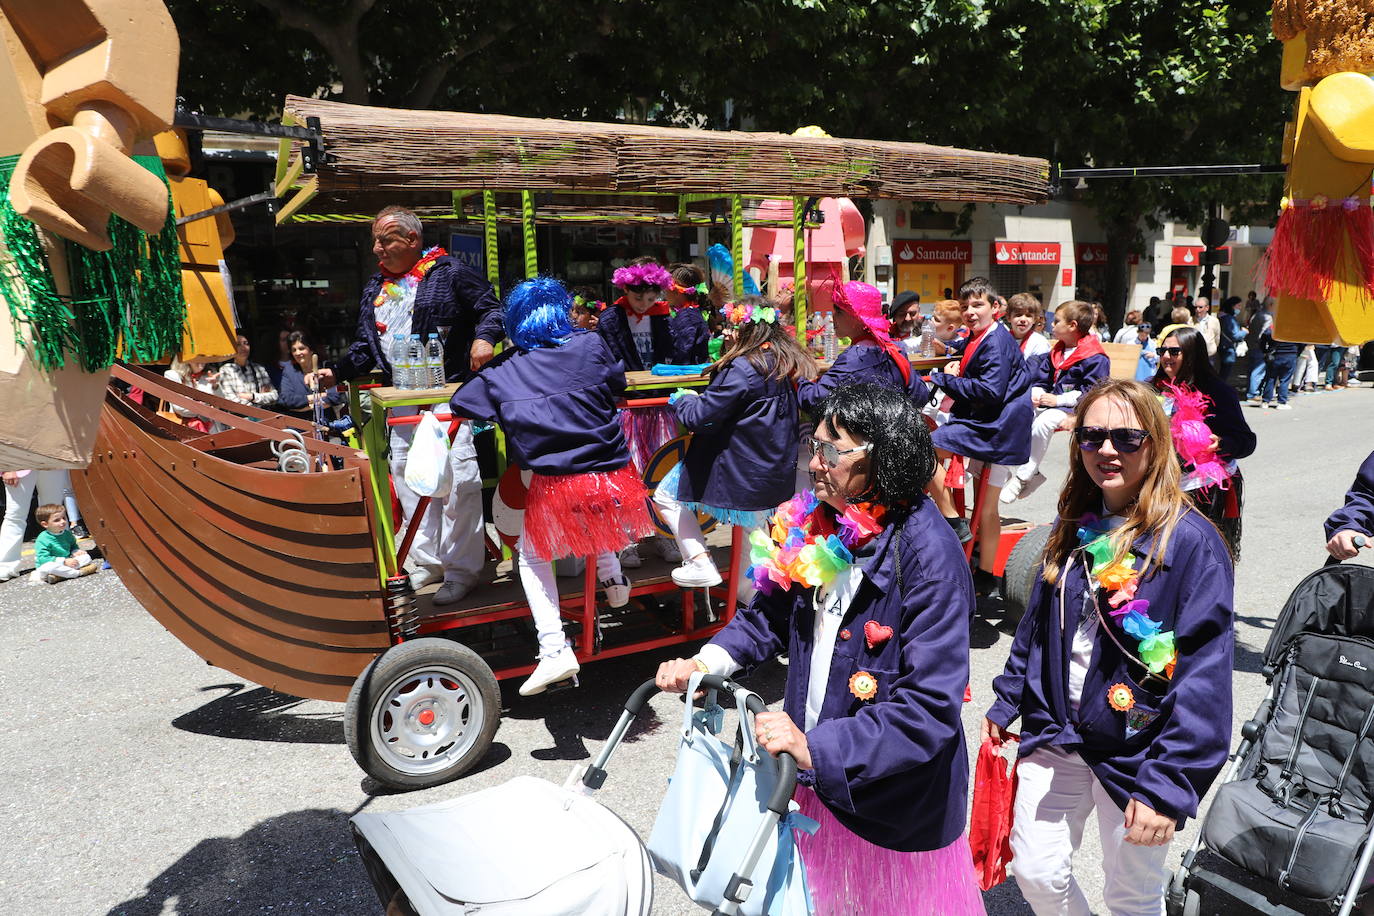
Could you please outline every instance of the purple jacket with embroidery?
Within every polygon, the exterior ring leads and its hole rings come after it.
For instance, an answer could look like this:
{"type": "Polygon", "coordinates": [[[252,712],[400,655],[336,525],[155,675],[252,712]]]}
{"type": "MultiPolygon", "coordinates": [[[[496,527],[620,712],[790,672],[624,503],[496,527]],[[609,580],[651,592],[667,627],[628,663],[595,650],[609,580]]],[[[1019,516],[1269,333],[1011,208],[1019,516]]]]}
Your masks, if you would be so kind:
{"type": "MultiPolygon", "coordinates": [[[[1018,344],[1004,325],[997,323],[983,338],[962,375],[955,376],[939,371],[930,373],[931,384],[945,391],[953,401],[950,419],[931,434],[936,446],[954,454],[1002,465],[1018,465],[1028,461],[1033,410],[1029,399],[1030,377],[1018,344]]],[[[959,344],[961,349],[969,343],[966,339],[959,344]]]]}
{"type": "MultiPolygon", "coordinates": [[[[1004,728],[1021,717],[1020,757],[1046,745],[1080,754],[1116,804],[1124,809],[1132,797],[1181,822],[1197,813],[1199,803],[1227,759],[1231,730],[1233,635],[1233,571],[1227,547],[1213,525],[1196,511],[1189,509],[1177,525],[1160,568],[1140,581],[1136,598],[1149,601],[1148,616],[1176,635],[1177,665],[1171,680],[1147,679],[1145,670],[1121,651],[1138,645],[1111,616],[1106,594],[1097,594],[1102,611],[1095,649],[1083,685],[1079,708],[1072,711],[1068,695],[1069,658],[1083,612],[1094,613],[1081,551],[1074,551],[1072,567],[1062,577],[1064,599],[1061,619],[1060,586],[1037,581],[1028,608],[1019,625],[1004,672],[992,682],[997,699],[986,715],[1004,728]],[[1127,715],[1109,706],[1107,692],[1116,683],[1130,687],[1139,731],[1127,736],[1127,715]]],[[[1138,538],[1131,551],[1139,558],[1151,549],[1152,537],[1138,538]]]]}
{"type": "MultiPolygon", "coordinates": [[[[445,374],[448,381],[459,381],[469,376],[469,351],[476,338],[495,345],[504,338],[501,309],[490,284],[470,267],[446,256],[437,259],[418,286],[412,312],[411,331],[425,340],[442,324],[451,327],[445,347],[445,374]]],[[[389,385],[391,368],[382,335],[377,326],[374,302],[384,280],[379,271],[369,279],[362,293],[355,341],[340,359],[329,365],[338,380],[347,381],[378,368],[383,371],[389,385]]]]}
{"type": "Polygon", "coordinates": [[[709,331],[699,310],[688,308],[678,310],[675,314],[650,316],[650,325],[654,363],[645,366],[636,347],[625,310],[612,303],[600,313],[597,331],[604,339],[611,352],[625,367],[627,371],[641,371],[651,369],[654,364],[694,365],[710,361],[707,350],[709,331]]]}
{"type": "Polygon", "coordinates": [[[1341,530],[1352,530],[1368,535],[1374,535],[1374,452],[1360,466],[1356,478],[1346,496],[1344,504],[1330,515],[1325,523],[1325,530],[1328,540],[1341,530]]]}
{"type": "MultiPolygon", "coordinates": [[[[817,724],[806,735],[814,769],[800,774],[845,827],[874,844],[904,852],[940,849],[957,839],[965,828],[968,769],[960,712],[969,670],[970,622],[974,605],[971,575],[957,538],[930,499],[922,497],[905,522],[889,526],[873,541],[870,555],[860,555],[864,577],[843,619],[817,724]],[[871,674],[878,684],[875,699],[863,702],[850,693],[849,679],[860,670],[871,674]],[[870,649],[863,633],[867,621],[892,628],[894,635],[870,649]]],[[[815,629],[812,589],[797,588],[759,595],[711,640],[748,671],[785,649],[790,657],[783,708],[795,723],[804,723],[815,629]]]]}

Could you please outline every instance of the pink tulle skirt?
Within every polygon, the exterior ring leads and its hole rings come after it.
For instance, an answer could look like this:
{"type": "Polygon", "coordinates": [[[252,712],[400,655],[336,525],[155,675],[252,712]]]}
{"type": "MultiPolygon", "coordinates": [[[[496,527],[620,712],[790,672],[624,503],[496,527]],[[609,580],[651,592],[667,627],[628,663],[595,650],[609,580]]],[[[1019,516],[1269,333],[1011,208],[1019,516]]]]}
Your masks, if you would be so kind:
{"type": "Polygon", "coordinates": [[[528,490],[522,535],[525,546],[539,559],[549,560],[570,556],[591,557],[603,552],[617,552],[653,532],[645,485],[630,465],[616,471],[550,476],[533,473],[528,490]]]}
{"type": "Polygon", "coordinates": [[[970,847],[965,834],[940,850],[920,852],[900,852],[871,844],[842,826],[811,788],[799,786],[794,797],[800,806],[801,813],[819,822],[819,829],[811,836],[798,832],[797,838],[817,916],[854,916],[858,914],[882,914],[886,916],[984,916],[985,912],[973,867],[970,847]]]}

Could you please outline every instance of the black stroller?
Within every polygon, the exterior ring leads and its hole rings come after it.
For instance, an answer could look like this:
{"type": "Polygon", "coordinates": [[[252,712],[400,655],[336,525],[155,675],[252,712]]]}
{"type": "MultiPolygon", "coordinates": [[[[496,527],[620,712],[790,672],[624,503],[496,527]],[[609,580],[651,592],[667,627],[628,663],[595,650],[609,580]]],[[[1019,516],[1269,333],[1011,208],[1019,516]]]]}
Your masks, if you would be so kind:
{"type": "Polygon", "coordinates": [[[1374,567],[1330,564],[1304,578],[1292,593],[1277,620],[1263,656],[1263,673],[1271,689],[1252,719],[1246,722],[1226,777],[1203,820],[1199,836],[1170,883],[1166,903],[1169,916],[1243,912],[1248,908],[1268,914],[1351,913],[1363,891],[1372,853],[1371,818],[1374,813],[1374,567]]]}

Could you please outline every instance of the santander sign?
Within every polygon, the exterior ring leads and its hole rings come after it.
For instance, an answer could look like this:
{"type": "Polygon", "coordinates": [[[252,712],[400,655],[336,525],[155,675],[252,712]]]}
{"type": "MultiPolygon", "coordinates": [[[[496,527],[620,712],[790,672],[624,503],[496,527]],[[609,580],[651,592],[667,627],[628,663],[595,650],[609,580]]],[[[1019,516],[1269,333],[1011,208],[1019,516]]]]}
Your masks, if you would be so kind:
{"type": "Polygon", "coordinates": [[[897,261],[901,263],[941,263],[970,264],[972,260],[972,243],[967,241],[951,241],[920,239],[904,239],[895,241],[893,249],[897,261]]]}
{"type": "Polygon", "coordinates": [[[998,241],[991,244],[992,262],[998,265],[1056,265],[1060,262],[1060,243],[998,241]]]}

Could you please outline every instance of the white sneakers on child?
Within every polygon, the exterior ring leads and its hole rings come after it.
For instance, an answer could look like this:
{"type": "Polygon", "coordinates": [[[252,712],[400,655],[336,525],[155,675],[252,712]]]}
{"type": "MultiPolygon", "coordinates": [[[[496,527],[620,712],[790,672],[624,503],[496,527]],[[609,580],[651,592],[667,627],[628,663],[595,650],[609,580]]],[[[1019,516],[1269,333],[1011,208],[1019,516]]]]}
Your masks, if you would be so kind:
{"type": "Polygon", "coordinates": [[[629,601],[631,587],[628,579],[622,575],[611,579],[603,580],[598,583],[605,595],[607,603],[611,608],[618,608],[626,606],[629,601]]]}
{"type": "Polygon", "coordinates": [[[535,669],[530,676],[519,689],[519,695],[527,697],[536,695],[545,691],[550,685],[576,675],[580,670],[580,666],[571,647],[566,645],[561,649],[553,654],[541,656],[535,669]]]}
{"type": "Polygon", "coordinates": [[[1014,475],[1002,489],[999,500],[1002,504],[1010,504],[1018,499],[1028,497],[1047,481],[1045,475],[1037,470],[1030,479],[1024,481],[1014,475]]]}
{"type": "Polygon", "coordinates": [[[705,588],[719,585],[723,580],[708,552],[704,553],[692,560],[686,561],[680,566],[672,570],[671,576],[675,584],[683,588],[705,588]]]}
{"type": "Polygon", "coordinates": [[[434,594],[431,600],[433,605],[446,605],[456,603],[464,598],[472,589],[473,585],[450,580],[446,580],[434,594]]]}

